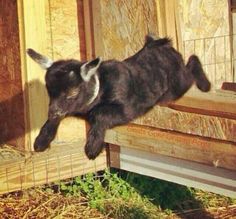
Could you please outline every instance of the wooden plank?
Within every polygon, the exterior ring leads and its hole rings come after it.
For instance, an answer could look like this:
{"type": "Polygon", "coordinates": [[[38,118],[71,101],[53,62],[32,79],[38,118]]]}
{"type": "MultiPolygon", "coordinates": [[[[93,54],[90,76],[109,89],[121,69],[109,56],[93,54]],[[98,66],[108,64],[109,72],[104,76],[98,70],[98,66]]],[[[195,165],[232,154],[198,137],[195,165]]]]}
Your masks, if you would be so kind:
{"type": "Polygon", "coordinates": [[[86,29],[85,23],[86,15],[84,9],[84,0],[77,0],[77,11],[78,19],[77,17],[78,23],[78,31],[79,37],[80,55],[80,60],[82,61],[86,61],[87,59],[87,47],[90,45],[86,45],[85,27],[86,29]]]}
{"type": "Polygon", "coordinates": [[[232,91],[236,92],[236,83],[234,82],[224,82],[222,85],[221,89],[226,90],[232,91]]]}
{"type": "Polygon", "coordinates": [[[141,0],[129,1],[111,0],[113,1],[92,1],[93,5],[93,11],[95,46],[95,51],[96,55],[103,57],[105,59],[114,59],[122,60],[132,55],[143,47],[145,37],[148,32],[158,35],[156,0],[140,1],[141,0]]]}
{"type": "Polygon", "coordinates": [[[190,90],[187,94],[175,102],[168,105],[170,108],[181,111],[190,112],[196,113],[204,115],[208,115],[226,118],[232,119],[236,119],[236,96],[235,92],[225,91],[214,91],[208,93],[204,93],[199,91],[194,91],[190,90]]]}
{"type": "Polygon", "coordinates": [[[67,117],[60,123],[56,136],[52,144],[76,142],[86,138],[86,128],[85,121],[82,119],[74,117],[67,117]]]}
{"type": "Polygon", "coordinates": [[[94,57],[101,56],[104,54],[103,36],[102,34],[103,30],[102,23],[102,12],[101,7],[102,1],[94,1],[90,0],[91,14],[92,28],[93,45],[94,57]]]}
{"type": "Polygon", "coordinates": [[[53,57],[55,59],[67,59],[69,58],[80,59],[80,44],[79,27],[80,11],[78,11],[78,5],[77,0],[70,0],[72,1],[64,0],[55,0],[51,1],[45,0],[44,1],[48,1],[49,11],[49,15],[46,11],[44,16],[47,20],[47,25],[48,25],[46,34],[51,36],[51,42],[46,42],[52,47],[53,57]]]}
{"type": "Polygon", "coordinates": [[[86,47],[86,60],[90,60],[95,57],[94,38],[94,27],[93,22],[94,22],[93,18],[92,5],[93,4],[92,1],[88,0],[84,0],[83,3],[84,24],[85,39],[86,47]]]}
{"type": "Polygon", "coordinates": [[[167,107],[155,106],[153,109],[143,116],[136,119],[133,123],[162,129],[167,130],[175,131],[188,134],[196,135],[204,137],[208,137],[216,139],[229,141],[236,142],[236,120],[213,116],[203,115],[195,113],[192,113],[175,110],[167,107]]]}
{"type": "Polygon", "coordinates": [[[221,168],[217,168],[193,162],[178,159],[143,151],[138,150],[133,148],[121,147],[120,156],[120,168],[129,171],[173,182],[186,186],[193,187],[223,195],[231,197],[236,198],[236,172],[227,170],[221,168]]]}
{"type": "Polygon", "coordinates": [[[18,10],[20,22],[19,29],[20,30],[21,58],[23,64],[22,68],[23,88],[25,92],[25,102],[27,110],[26,112],[27,130],[25,149],[28,150],[32,150],[32,147],[34,140],[38,134],[39,130],[43,124],[47,117],[47,109],[48,101],[46,91],[44,84],[44,73],[42,69],[37,65],[31,59],[26,56],[25,52],[27,48],[32,48],[42,53],[46,54],[47,49],[46,36],[46,29],[45,2],[46,0],[39,1],[35,0],[30,1],[26,0],[17,0],[18,10]]]}
{"type": "Polygon", "coordinates": [[[15,159],[3,162],[0,163],[0,194],[14,191],[19,190],[30,187],[58,181],[64,179],[70,178],[90,172],[94,172],[98,171],[103,170],[107,167],[106,156],[105,152],[100,155],[95,161],[88,160],[84,153],[83,147],[86,141],[82,141],[71,144],[67,144],[55,145],[49,150],[45,152],[40,153],[36,153],[32,155],[29,154],[25,157],[15,159]]]}
{"type": "Polygon", "coordinates": [[[20,149],[24,149],[25,140],[24,136],[25,132],[25,127],[24,114],[25,109],[23,97],[23,92],[21,74],[20,46],[19,31],[17,8],[17,2],[16,0],[8,2],[3,0],[0,0],[0,64],[0,117],[0,145],[7,143],[12,145],[20,149]]]}
{"type": "Polygon", "coordinates": [[[107,150],[108,151],[107,154],[107,160],[108,166],[115,167],[119,169],[120,167],[120,146],[112,144],[109,144],[107,150]]]}
{"type": "Polygon", "coordinates": [[[228,0],[231,11],[234,12],[236,11],[236,0],[228,0]]]}
{"type": "Polygon", "coordinates": [[[160,130],[155,128],[141,126],[135,125],[129,125],[125,126],[120,126],[106,132],[105,141],[109,143],[136,149],[149,152],[168,156],[183,159],[197,162],[205,164],[212,166],[221,167],[228,169],[236,170],[236,144],[230,142],[222,141],[217,141],[212,139],[199,137],[191,135],[182,134],[174,132],[160,130]]]}
{"type": "Polygon", "coordinates": [[[178,17],[178,9],[177,11],[178,4],[177,6],[178,2],[175,0],[168,0],[170,1],[165,1],[165,10],[166,28],[166,35],[172,39],[173,41],[173,46],[179,51],[183,50],[182,49],[182,39],[180,27],[180,21],[178,17]]]}

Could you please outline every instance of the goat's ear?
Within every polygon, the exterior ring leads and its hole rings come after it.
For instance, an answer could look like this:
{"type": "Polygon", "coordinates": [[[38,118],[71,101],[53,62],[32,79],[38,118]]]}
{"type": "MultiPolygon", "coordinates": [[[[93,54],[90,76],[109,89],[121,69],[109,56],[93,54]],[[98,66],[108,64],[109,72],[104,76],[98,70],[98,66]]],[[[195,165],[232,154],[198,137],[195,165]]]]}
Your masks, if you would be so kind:
{"type": "Polygon", "coordinates": [[[91,79],[91,77],[97,73],[97,69],[98,69],[102,61],[103,60],[99,57],[89,62],[84,63],[81,67],[80,69],[80,73],[83,80],[87,82],[91,79]]]}
{"type": "Polygon", "coordinates": [[[53,64],[53,61],[45,56],[42,55],[38,53],[32,49],[27,49],[27,54],[36,62],[41,66],[39,67],[41,67],[46,70],[47,69],[53,64]]]}

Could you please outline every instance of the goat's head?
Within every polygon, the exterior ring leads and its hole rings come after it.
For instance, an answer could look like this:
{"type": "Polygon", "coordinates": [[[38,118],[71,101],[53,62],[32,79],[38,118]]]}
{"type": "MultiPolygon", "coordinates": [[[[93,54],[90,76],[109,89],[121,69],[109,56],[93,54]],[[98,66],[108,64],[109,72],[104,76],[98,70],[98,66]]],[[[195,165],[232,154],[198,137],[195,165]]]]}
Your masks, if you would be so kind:
{"type": "Polygon", "coordinates": [[[85,105],[89,105],[95,99],[99,89],[99,82],[98,78],[97,71],[101,63],[101,59],[97,58],[89,62],[82,62],[75,60],[60,60],[55,62],[48,58],[38,53],[32,49],[27,50],[28,55],[44,69],[46,70],[46,74],[45,78],[46,82],[46,87],[50,98],[49,115],[51,114],[55,116],[54,114],[58,114],[58,109],[62,114],[66,114],[68,112],[73,112],[75,107],[79,107],[84,108],[85,105]]]}

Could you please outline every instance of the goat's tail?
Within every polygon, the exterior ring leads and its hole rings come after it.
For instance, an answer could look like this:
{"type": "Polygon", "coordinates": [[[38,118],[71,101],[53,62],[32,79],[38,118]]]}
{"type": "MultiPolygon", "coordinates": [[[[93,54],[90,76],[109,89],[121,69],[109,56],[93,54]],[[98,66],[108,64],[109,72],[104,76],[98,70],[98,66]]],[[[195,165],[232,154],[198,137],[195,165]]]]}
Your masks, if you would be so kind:
{"type": "Polygon", "coordinates": [[[207,78],[205,73],[202,67],[202,65],[199,59],[196,55],[191,55],[189,59],[186,66],[188,70],[192,75],[196,84],[196,85],[200,90],[204,92],[208,92],[210,90],[211,86],[211,84],[207,78]]]}

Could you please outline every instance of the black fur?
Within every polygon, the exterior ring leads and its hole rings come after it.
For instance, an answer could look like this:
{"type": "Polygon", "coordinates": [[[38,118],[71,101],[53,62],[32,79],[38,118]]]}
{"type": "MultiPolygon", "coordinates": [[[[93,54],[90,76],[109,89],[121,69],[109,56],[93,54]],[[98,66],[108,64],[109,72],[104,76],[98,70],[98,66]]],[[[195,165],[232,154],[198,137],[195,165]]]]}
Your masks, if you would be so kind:
{"type": "MultiPolygon", "coordinates": [[[[35,151],[42,151],[46,149],[55,136],[59,124],[62,119],[67,116],[79,116],[84,118],[90,123],[90,129],[88,133],[88,139],[84,149],[89,159],[95,159],[103,149],[104,145],[104,137],[106,129],[119,125],[125,124],[137,117],[144,114],[156,104],[161,104],[176,100],[182,96],[192,85],[195,82],[198,88],[206,93],[210,88],[210,83],[207,79],[203,71],[202,66],[197,56],[191,56],[185,66],[182,55],[171,46],[171,41],[167,38],[155,40],[152,36],[147,36],[144,47],[134,55],[122,61],[110,60],[99,63],[99,58],[89,63],[82,63],[76,60],[62,60],[55,62],[47,69],[46,78],[46,85],[50,99],[48,120],[42,128],[35,142],[34,147],[35,151]],[[94,86],[96,83],[96,74],[99,80],[100,86],[98,94],[91,104],[87,104],[89,99],[93,96],[94,86]],[[86,75],[91,68],[95,71],[89,80],[85,81],[81,75],[81,69],[84,64],[86,75]],[[73,88],[77,92],[73,97],[73,88]]],[[[34,55],[39,60],[41,55],[31,50],[30,55],[34,60],[34,55]]]]}

